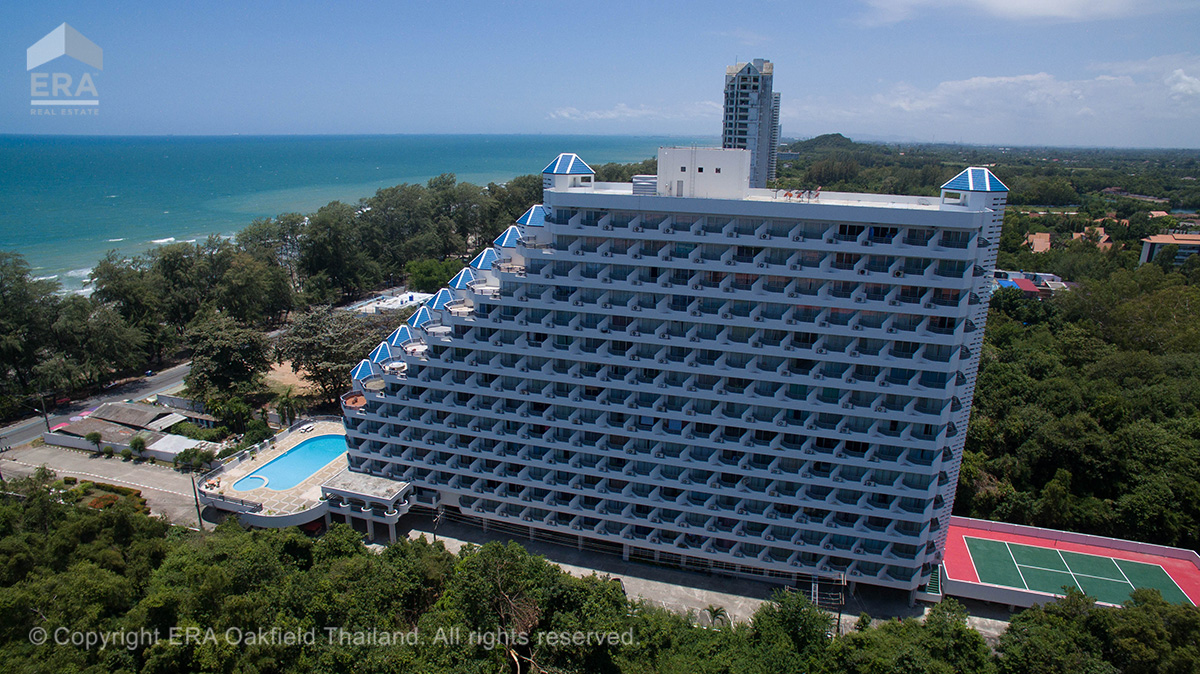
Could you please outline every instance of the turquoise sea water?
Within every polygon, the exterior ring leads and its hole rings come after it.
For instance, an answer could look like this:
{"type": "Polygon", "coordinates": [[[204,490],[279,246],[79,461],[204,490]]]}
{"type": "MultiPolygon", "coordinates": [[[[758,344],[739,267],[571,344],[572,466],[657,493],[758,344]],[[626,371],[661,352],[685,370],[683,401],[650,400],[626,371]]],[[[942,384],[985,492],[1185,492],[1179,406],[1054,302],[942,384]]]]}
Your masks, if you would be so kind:
{"type": "Polygon", "coordinates": [[[336,433],[309,438],[233,484],[232,488],[236,491],[247,491],[265,486],[278,491],[292,488],[334,460],[347,452],[345,437],[336,433]]]}
{"type": "Polygon", "coordinates": [[[615,136],[453,135],[206,137],[92,137],[0,136],[0,249],[21,252],[34,269],[34,276],[55,277],[67,291],[79,289],[94,263],[110,249],[126,255],[140,254],[156,243],[202,239],[210,234],[231,235],[256,218],[292,211],[309,212],[333,200],[354,202],[384,187],[406,182],[423,182],[441,173],[455,173],[459,180],[478,183],[502,182],[520,174],[537,173],[560,152],[575,152],[591,164],[638,161],[654,156],[659,145],[712,144],[714,139],[615,136]]]}

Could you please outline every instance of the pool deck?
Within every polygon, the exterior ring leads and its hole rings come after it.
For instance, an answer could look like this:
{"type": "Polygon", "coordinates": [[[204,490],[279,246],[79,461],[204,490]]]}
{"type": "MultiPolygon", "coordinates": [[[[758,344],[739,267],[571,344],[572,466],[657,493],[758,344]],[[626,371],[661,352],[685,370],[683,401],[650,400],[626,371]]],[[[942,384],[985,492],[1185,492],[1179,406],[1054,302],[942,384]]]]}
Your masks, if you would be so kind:
{"type": "Polygon", "coordinates": [[[260,514],[268,516],[279,516],[295,514],[308,510],[320,504],[321,484],[347,467],[345,456],[341,455],[292,488],[284,490],[273,490],[269,486],[243,491],[235,490],[231,487],[238,481],[304,441],[322,435],[345,435],[343,424],[330,421],[317,421],[312,423],[313,430],[304,434],[298,430],[277,436],[276,446],[261,452],[253,459],[245,460],[218,475],[219,485],[206,490],[227,496],[263,504],[260,514]]]}

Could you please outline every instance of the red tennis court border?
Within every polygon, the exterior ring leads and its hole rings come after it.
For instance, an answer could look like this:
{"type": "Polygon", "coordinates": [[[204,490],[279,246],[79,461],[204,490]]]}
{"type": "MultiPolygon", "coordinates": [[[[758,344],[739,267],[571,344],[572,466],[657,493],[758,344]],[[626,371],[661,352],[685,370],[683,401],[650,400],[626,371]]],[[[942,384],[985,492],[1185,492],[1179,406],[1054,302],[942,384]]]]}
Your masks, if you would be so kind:
{"type": "Polygon", "coordinates": [[[980,581],[964,539],[965,536],[1140,562],[1161,566],[1193,603],[1200,606],[1200,555],[1193,551],[1118,539],[953,516],[950,521],[943,563],[945,580],[983,585],[980,581]]]}

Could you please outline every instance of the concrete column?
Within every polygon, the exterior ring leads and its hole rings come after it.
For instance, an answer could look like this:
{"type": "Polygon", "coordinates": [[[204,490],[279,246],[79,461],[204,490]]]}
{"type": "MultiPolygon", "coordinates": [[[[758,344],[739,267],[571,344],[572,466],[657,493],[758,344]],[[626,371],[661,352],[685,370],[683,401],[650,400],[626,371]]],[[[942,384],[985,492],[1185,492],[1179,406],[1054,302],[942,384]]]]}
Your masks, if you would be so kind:
{"type": "Polygon", "coordinates": [[[623,544],[622,549],[622,557],[623,561],[629,561],[630,557],[630,546],[627,544],[623,544]]]}
{"type": "Polygon", "coordinates": [[[389,532],[389,542],[395,543],[397,539],[396,527],[394,522],[389,522],[388,526],[389,532]]]}
{"type": "Polygon", "coordinates": [[[371,541],[374,542],[376,537],[375,528],[375,523],[370,515],[365,515],[365,519],[367,524],[368,531],[368,535],[371,541]]]}

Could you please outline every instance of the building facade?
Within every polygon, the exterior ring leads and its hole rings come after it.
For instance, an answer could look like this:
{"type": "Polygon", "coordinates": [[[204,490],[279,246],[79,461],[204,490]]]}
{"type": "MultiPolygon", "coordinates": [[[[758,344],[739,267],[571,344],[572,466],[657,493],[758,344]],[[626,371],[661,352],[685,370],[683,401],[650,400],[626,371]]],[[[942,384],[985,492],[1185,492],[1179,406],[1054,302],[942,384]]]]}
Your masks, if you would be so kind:
{"type": "Polygon", "coordinates": [[[575,155],[563,155],[546,167],[544,205],[535,206],[354,369],[357,406],[344,406],[351,469],[412,484],[411,503],[639,559],[787,580],[837,573],[847,580],[914,591],[927,581],[943,550],[968,422],[1007,190],[987,169],[970,168],[944,186],[940,197],[780,192],[748,188],[750,165],[745,151],[661,149],[658,176],[639,176],[634,184],[596,183],[590,168],[575,155]]]}
{"type": "Polygon", "coordinates": [[[768,182],[776,178],[779,135],[779,94],[773,92],[773,63],[760,59],[755,59],[750,62],[727,67],[725,82],[722,147],[728,149],[744,149],[749,151],[751,156],[750,188],[765,188],[768,182]]]}

